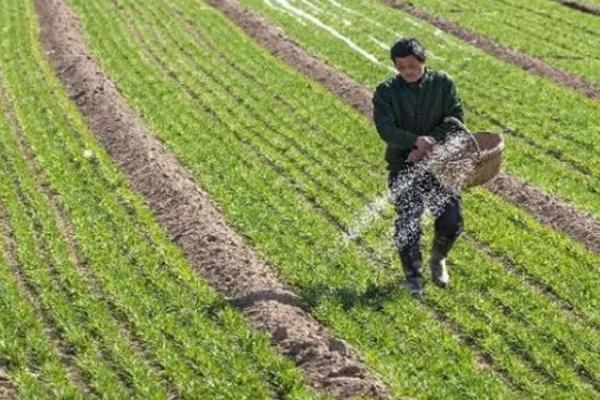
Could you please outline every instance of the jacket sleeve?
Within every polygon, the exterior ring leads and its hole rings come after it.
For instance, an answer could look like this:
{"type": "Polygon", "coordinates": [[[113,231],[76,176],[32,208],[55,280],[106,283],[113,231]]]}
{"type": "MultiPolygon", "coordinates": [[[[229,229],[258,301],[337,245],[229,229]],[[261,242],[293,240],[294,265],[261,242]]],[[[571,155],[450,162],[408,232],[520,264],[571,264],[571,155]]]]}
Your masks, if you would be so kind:
{"type": "MultiPolygon", "coordinates": [[[[462,103],[454,83],[451,79],[448,79],[444,95],[446,100],[445,103],[444,118],[449,117],[454,117],[464,123],[464,119],[462,103]]],[[[448,127],[443,122],[428,133],[438,141],[443,141],[449,132],[448,127]]]]}
{"type": "Polygon", "coordinates": [[[394,117],[391,99],[387,95],[381,86],[376,89],[373,98],[373,104],[374,108],[373,115],[375,125],[379,135],[390,147],[405,150],[411,149],[417,137],[417,135],[409,131],[400,129],[398,126],[394,117]]]}

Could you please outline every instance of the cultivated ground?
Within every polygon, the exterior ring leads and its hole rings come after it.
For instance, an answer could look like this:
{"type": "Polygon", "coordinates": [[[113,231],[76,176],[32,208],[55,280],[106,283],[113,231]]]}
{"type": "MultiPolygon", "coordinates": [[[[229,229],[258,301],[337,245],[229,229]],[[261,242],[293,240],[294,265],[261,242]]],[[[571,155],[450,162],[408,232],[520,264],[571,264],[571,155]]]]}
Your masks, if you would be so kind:
{"type": "Polygon", "coordinates": [[[178,0],[142,3],[131,0],[8,0],[0,15],[6,33],[0,43],[0,224],[0,398],[404,398],[600,398],[600,193],[600,130],[594,121],[600,114],[598,81],[594,75],[595,49],[584,55],[590,62],[562,62],[582,56],[551,32],[567,32],[574,44],[600,31],[595,3],[537,0],[534,8],[512,0],[497,2],[384,1],[178,0]],[[382,145],[373,128],[371,96],[375,84],[394,72],[386,56],[390,44],[402,35],[415,35],[428,45],[431,66],[447,70],[456,78],[472,129],[503,132],[507,145],[504,173],[484,187],[464,194],[466,231],[450,257],[452,286],[446,291],[428,285],[423,299],[412,299],[405,291],[390,232],[394,213],[387,201],[382,145]]]}

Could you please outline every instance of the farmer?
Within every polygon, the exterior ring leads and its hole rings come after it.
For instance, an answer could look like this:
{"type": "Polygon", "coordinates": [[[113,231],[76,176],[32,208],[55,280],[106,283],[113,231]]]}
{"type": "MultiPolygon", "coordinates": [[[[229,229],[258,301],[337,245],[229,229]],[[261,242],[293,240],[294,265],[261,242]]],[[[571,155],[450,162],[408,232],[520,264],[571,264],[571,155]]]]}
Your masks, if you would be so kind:
{"type": "Polygon", "coordinates": [[[463,110],[454,83],[446,73],[426,68],[426,51],[415,38],[403,38],[391,47],[391,59],[398,74],[382,82],[374,92],[373,100],[375,125],[380,136],[387,144],[385,156],[389,169],[388,185],[392,193],[397,215],[394,238],[406,278],[407,288],[413,296],[420,296],[423,290],[421,241],[422,229],[420,219],[427,204],[435,219],[435,235],[432,248],[430,266],[433,283],[441,287],[447,287],[449,280],[445,259],[462,229],[461,201],[459,193],[444,188],[432,174],[416,167],[416,163],[431,154],[435,147],[446,139],[451,131],[448,121],[463,121],[463,110]]]}

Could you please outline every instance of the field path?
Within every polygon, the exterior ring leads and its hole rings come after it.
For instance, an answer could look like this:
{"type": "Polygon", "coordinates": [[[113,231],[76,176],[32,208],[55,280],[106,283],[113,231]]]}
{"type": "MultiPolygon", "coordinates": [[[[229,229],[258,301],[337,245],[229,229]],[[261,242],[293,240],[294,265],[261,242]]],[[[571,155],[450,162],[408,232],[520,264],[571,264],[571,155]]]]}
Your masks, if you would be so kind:
{"type": "MultiPolygon", "coordinates": [[[[244,8],[234,0],[209,0],[210,4],[219,9],[269,51],[302,73],[321,83],[368,118],[372,118],[372,91],[315,57],[309,54],[280,30],[255,13],[244,8]]],[[[588,249],[600,254],[600,223],[592,216],[575,208],[527,183],[517,177],[502,174],[485,186],[492,192],[528,211],[540,222],[566,234],[583,244],[588,249]]]]}
{"type": "Polygon", "coordinates": [[[191,262],[206,279],[239,307],[252,325],[269,332],[273,342],[282,353],[292,358],[304,371],[311,385],[327,394],[342,398],[360,395],[369,395],[379,398],[387,397],[389,389],[367,372],[355,351],[342,341],[334,338],[304,310],[297,296],[279,280],[273,271],[225,221],[217,207],[199,187],[192,177],[148,130],[100,69],[86,47],[76,17],[62,0],[36,1],[41,26],[40,39],[60,78],[68,88],[70,95],[87,118],[91,128],[128,178],[132,187],[143,195],[158,219],[191,262]]]}

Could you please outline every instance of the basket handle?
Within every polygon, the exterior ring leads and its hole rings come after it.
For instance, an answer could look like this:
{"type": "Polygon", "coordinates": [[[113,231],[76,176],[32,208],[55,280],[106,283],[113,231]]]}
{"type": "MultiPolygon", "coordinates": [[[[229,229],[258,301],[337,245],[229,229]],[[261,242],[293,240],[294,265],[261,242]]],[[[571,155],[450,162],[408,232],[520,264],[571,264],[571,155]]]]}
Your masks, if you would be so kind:
{"type": "Polygon", "coordinates": [[[465,133],[467,133],[470,138],[473,142],[476,148],[477,152],[477,159],[480,160],[481,158],[482,152],[478,142],[474,134],[468,129],[464,123],[457,118],[452,116],[448,117],[447,117],[442,121],[447,122],[452,122],[459,126],[465,133]]]}

